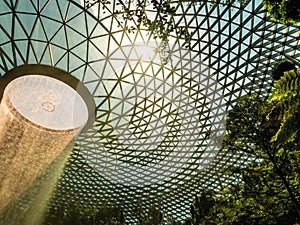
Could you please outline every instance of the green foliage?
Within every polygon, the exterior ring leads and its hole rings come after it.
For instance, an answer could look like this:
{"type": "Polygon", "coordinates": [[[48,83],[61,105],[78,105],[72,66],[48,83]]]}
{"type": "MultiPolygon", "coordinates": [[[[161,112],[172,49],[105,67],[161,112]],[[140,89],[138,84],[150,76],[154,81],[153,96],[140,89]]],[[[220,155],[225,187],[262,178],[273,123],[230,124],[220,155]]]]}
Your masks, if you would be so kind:
{"type": "Polygon", "coordinates": [[[279,22],[287,24],[295,24],[300,21],[300,1],[298,0],[263,0],[263,3],[267,10],[269,15],[277,22],[279,22]]]}
{"type": "Polygon", "coordinates": [[[116,206],[114,207],[104,207],[99,209],[93,208],[84,208],[86,209],[76,207],[67,209],[53,209],[48,212],[44,224],[47,225],[125,225],[125,219],[122,211],[120,207],[116,206]]]}
{"type": "Polygon", "coordinates": [[[273,137],[271,141],[273,142],[278,141],[276,142],[283,143],[290,142],[294,140],[299,137],[300,115],[300,69],[285,72],[281,79],[277,81],[274,85],[274,89],[270,98],[269,103],[274,105],[270,112],[268,116],[269,119],[277,120],[281,122],[281,126],[277,132],[273,137]]]}
{"type": "Polygon", "coordinates": [[[134,213],[138,221],[138,225],[161,225],[163,222],[163,214],[160,209],[157,208],[151,205],[147,211],[145,211],[141,208],[137,207],[134,213]]]}
{"type": "MultiPolygon", "coordinates": [[[[125,29],[130,32],[136,29],[140,29],[142,25],[143,26],[147,27],[151,33],[156,38],[158,37],[165,40],[167,36],[170,31],[166,29],[166,25],[168,22],[169,17],[173,16],[175,12],[173,6],[172,8],[168,2],[159,2],[155,0],[151,1],[153,8],[156,12],[156,17],[155,15],[157,21],[149,19],[146,12],[147,5],[148,1],[146,0],[138,1],[133,7],[127,4],[121,0],[119,0],[117,5],[121,6],[121,10],[116,10],[115,13],[117,16],[121,16],[121,20],[118,21],[121,28],[128,20],[136,23],[137,27],[133,27],[129,28],[125,26],[125,29]]],[[[169,29],[173,29],[172,27],[169,29]]]]}
{"type": "MultiPolygon", "coordinates": [[[[226,4],[230,5],[238,3],[243,4],[244,4],[248,1],[246,0],[211,0],[213,6],[215,6],[219,4],[226,4]]],[[[201,0],[197,0],[199,1],[201,0]]]]}
{"type": "Polygon", "coordinates": [[[213,192],[209,190],[204,190],[200,195],[195,197],[194,202],[191,208],[191,212],[192,218],[191,223],[194,224],[202,224],[209,220],[213,220],[215,219],[214,214],[213,210],[214,212],[213,207],[216,203],[214,198],[213,197],[213,192]]]}
{"type": "Polygon", "coordinates": [[[190,35],[187,29],[183,26],[176,24],[174,17],[176,14],[176,7],[169,1],[163,1],[151,0],[151,7],[148,0],[132,1],[130,5],[121,0],[118,0],[117,6],[118,4],[120,7],[120,9],[115,11],[114,14],[118,22],[118,26],[122,27],[130,33],[143,28],[143,27],[147,29],[150,35],[154,36],[154,39],[158,38],[163,41],[167,41],[171,33],[175,32],[177,36],[182,37],[186,42],[188,47],[190,40],[190,35]],[[151,10],[151,13],[147,13],[147,10],[151,10]],[[130,21],[132,25],[128,25],[130,21]]]}
{"type": "MultiPolygon", "coordinates": [[[[115,10],[114,15],[119,26],[130,33],[138,29],[145,27],[154,38],[159,38],[164,41],[168,41],[170,35],[174,33],[179,37],[185,40],[185,46],[190,48],[191,35],[190,31],[184,26],[179,25],[173,17],[177,15],[175,7],[179,4],[174,4],[169,0],[164,1],[162,0],[148,0],[130,1],[130,5],[128,2],[122,0],[118,0],[117,4],[121,8],[115,10]],[[147,14],[146,10],[151,10],[151,17],[147,14]]],[[[269,14],[275,21],[290,24],[294,24],[300,21],[300,0],[263,0],[263,4],[267,9],[269,14]]],[[[248,0],[211,0],[211,6],[213,7],[224,4],[231,5],[236,3],[241,4],[245,4],[248,0]]],[[[103,9],[112,2],[108,0],[86,0],[85,3],[86,8],[90,8],[96,4],[101,4],[103,9]]],[[[201,0],[179,0],[178,3],[184,3],[192,5],[196,5],[201,0]]]]}
{"type": "Polygon", "coordinates": [[[266,121],[266,117],[269,111],[270,106],[266,100],[256,95],[248,96],[240,98],[237,102],[228,113],[227,120],[226,124],[227,132],[224,138],[223,144],[223,148],[234,153],[242,152],[251,156],[261,158],[266,158],[271,149],[269,142],[271,138],[276,132],[279,126],[276,121],[266,121]]]}
{"type": "Polygon", "coordinates": [[[272,71],[271,70],[271,75],[275,81],[279,80],[284,74],[284,72],[296,69],[295,64],[295,63],[289,60],[287,60],[283,59],[285,60],[280,60],[276,62],[274,67],[272,71]]]}
{"type": "MultiPolygon", "coordinates": [[[[285,188],[280,178],[272,168],[272,164],[265,162],[252,165],[238,171],[242,178],[240,182],[228,187],[222,191],[218,192],[214,192],[205,190],[197,197],[196,197],[192,206],[190,223],[185,223],[192,225],[276,225],[291,225],[299,223],[299,217],[293,203],[289,198],[289,194],[285,188]]],[[[299,188],[299,178],[297,182],[299,188]]],[[[236,169],[233,173],[237,173],[236,169]]]]}
{"type": "Polygon", "coordinates": [[[233,153],[242,153],[253,157],[253,162],[245,165],[241,168],[230,167],[223,169],[225,174],[235,180],[235,183],[227,187],[222,191],[214,194],[211,192],[203,192],[200,196],[195,199],[191,212],[192,216],[190,224],[195,225],[211,224],[252,225],[272,225],[276,224],[285,225],[299,224],[300,220],[299,200],[300,196],[300,148],[299,150],[300,139],[298,135],[300,114],[299,111],[299,80],[300,70],[286,72],[282,78],[276,82],[274,90],[269,100],[260,97],[256,95],[248,96],[239,99],[228,114],[227,121],[227,133],[224,139],[223,149],[233,153]]]}
{"type": "MultiPolygon", "coordinates": [[[[184,46],[187,48],[191,48],[191,32],[185,24],[181,25],[174,18],[177,14],[177,8],[178,4],[185,4],[190,5],[187,7],[197,7],[197,3],[202,2],[201,0],[180,0],[176,2],[168,0],[135,0],[131,1],[117,0],[116,4],[119,8],[114,10],[113,14],[119,26],[129,33],[135,32],[135,30],[145,29],[156,39],[160,39],[163,41],[168,42],[170,35],[174,34],[181,39],[184,40],[184,46]]],[[[105,13],[105,9],[107,5],[111,4],[111,1],[107,0],[85,0],[85,7],[89,8],[97,4],[101,4],[105,13]]],[[[211,0],[211,6],[213,7],[220,4],[220,5],[227,4],[231,5],[235,3],[243,4],[249,0],[211,0]]]]}

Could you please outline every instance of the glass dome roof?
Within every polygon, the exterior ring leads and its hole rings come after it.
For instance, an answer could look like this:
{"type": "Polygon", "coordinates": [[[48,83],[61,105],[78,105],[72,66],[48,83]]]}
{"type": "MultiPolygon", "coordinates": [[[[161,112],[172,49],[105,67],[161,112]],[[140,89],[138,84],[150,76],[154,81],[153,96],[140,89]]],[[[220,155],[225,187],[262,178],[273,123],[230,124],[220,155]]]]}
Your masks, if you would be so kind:
{"type": "MultiPolygon", "coordinates": [[[[247,1],[243,4],[220,4],[213,7],[210,1],[201,1],[193,3],[171,1],[177,10],[173,20],[178,27],[185,27],[191,35],[190,49],[184,47],[184,38],[172,32],[167,42],[156,39],[144,28],[129,32],[128,28],[135,22],[123,20],[117,13],[120,6],[116,0],[109,4],[96,3],[90,7],[83,1],[71,0],[67,1],[47,0],[40,1],[2,0],[0,4],[0,75],[4,76],[8,71],[23,65],[40,64],[55,67],[70,73],[82,82],[93,96],[96,106],[95,122],[92,127],[84,132],[77,138],[75,147],[64,171],[61,176],[53,198],[53,204],[65,206],[71,203],[85,207],[100,207],[105,204],[120,204],[127,214],[139,206],[146,208],[152,205],[160,207],[166,214],[180,219],[188,214],[191,200],[196,193],[205,188],[218,189],[231,182],[220,175],[221,168],[235,164],[239,165],[249,160],[246,155],[235,155],[221,150],[222,137],[226,129],[225,123],[226,113],[238,97],[251,93],[268,94],[273,81],[268,74],[275,62],[281,58],[299,57],[299,29],[295,26],[287,26],[273,22],[267,15],[260,0],[247,1]]],[[[154,12],[147,11],[150,18],[154,12]]]]}

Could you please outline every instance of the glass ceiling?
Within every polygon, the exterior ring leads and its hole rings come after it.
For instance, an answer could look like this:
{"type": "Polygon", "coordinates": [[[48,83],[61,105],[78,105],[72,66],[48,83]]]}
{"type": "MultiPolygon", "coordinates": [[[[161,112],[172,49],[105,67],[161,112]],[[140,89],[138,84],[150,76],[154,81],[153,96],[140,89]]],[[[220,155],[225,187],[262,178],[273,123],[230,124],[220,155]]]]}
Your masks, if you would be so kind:
{"type": "MultiPolygon", "coordinates": [[[[25,64],[43,64],[59,68],[72,74],[84,84],[93,96],[96,106],[96,117],[93,126],[77,138],[74,150],[60,179],[51,204],[65,206],[71,204],[86,207],[98,207],[115,204],[121,205],[128,217],[134,220],[130,213],[137,207],[148,208],[150,204],[159,207],[168,215],[177,218],[182,218],[188,214],[191,200],[196,193],[205,188],[219,189],[231,181],[221,176],[220,169],[232,165],[240,165],[249,160],[246,155],[233,155],[228,152],[221,151],[222,138],[226,129],[225,123],[226,113],[238,97],[251,93],[268,94],[272,83],[269,72],[276,61],[283,58],[299,58],[299,28],[291,26],[285,26],[274,22],[268,17],[260,0],[247,1],[244,5],[218,5],[213,7],[209,1],[171,3],[177,8],[174,20],[178,27],[186,27],[191,34],[191,49],[185,48],[183,38],[171,32],[168,42],[156,39],[144,28],[129,33],[127,27],[134,25],[134,21],[124,21],[117,12],[120,8],[117,0],[107,5],[97,3],[90,7],[82,1],[34,0],[1,0],[0,5],[0,75],[4,76],[7,71],[25,64]]],[[[147,14],[150,18],[155,15],[149,10],[147,14]]]]}

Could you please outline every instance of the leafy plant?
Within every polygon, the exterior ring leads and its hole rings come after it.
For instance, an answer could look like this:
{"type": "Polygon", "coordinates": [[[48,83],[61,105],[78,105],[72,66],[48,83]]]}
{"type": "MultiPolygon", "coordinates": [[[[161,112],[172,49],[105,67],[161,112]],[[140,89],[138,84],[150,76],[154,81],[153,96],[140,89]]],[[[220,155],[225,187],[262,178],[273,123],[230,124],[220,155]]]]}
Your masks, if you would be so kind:
{"type": "Polygon", "coordinates": [[[95,208],[81,208],[77,207],[65,209],[60,208],[56,209],[52,209],[48,211],[44,224],[47,225],[125,225],[125,220],[122,209],[117,206],[112,206],[110,207],[106,206],[99,209],[95,208]]]}
{"type": "Polygon", "coordinates": [[[277,141],[283,144],[295,140],[296,137],[299,137],[300,115],[300,69],[296,70],[292,70],[285,72],[283,76],[274,84],[274,89],[269,101],[270,104],[274,105],[271,111],[268,115],[268,119],[276,119],[282,123],[279,129],[276,134],[272,137],[271,141],[273,142],[277,141]]]}
{"type": "Polygon", "coordinates": [[[280,60],[276,62],[272,71],[271,70],[271,75],[275,81],[279,80],[284,74],[284,72],[296,69],[295,64],[295,63],[289,60],[283,59],[285,60],[280,60]]]}
{"type": "Polygon", "coordinates": [[[223,151],[242,154],[252,157],[253,161],[240,167],[231,166],[223,169],[223,175],[232,179],[233,183],[224,188],[222,191],[216,192],[204,190],[194,201],[191,210],[191,218],[185,222],[186,225],[274,225],[288,225],[299,224],[300,220],[299,202],[300,194],[300,151],[299,147],[300,141],[298,136],[299,122],[299,82],[299,71],[288,71],[276,84],[272,95],[269,100],[256,95],[246,96],[239,99],[228,114],[227,121],[227,133],[224,139],[223,147],[223,151]],[[294,138],[289,138],[290,136],[285,135],[275,140],[272,140],[277,133],[282,133],[281,128],[285,120],[293,118],[284,132],[288,134],[292,133],[294,138]],[[297,94],[295,101],[291,102],[289,96],[297,94]]]}
{"type": "Polygon", "coordinates": [[[300,1],[296,0],[263,0],[263,3],[267,10],[269,15],[273,19],[277,22],[280,22],[286,24],[295,24],[299,22],[300,22],[300,1]]]}

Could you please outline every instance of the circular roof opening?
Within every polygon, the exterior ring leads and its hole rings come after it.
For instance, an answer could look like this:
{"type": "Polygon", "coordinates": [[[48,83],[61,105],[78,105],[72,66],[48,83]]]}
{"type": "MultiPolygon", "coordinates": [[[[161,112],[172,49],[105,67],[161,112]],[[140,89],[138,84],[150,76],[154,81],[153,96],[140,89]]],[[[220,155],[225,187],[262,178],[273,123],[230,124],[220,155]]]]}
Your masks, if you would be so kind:
{"type": "Polygon", "coordinates": [[[92,126],[95,118],[95,103],[93,97],[85,86],[76,78],[69,73],[54,67],[43,65],[23,65],[9,71],[1,78],[0,89],[0,99],[7,102],[12,111],[19,114],[27,120],[35,125],[42,128],[54,130],[86,130],[92,126]]]}
{"type": "Polygon", "coordinates": [[[82,97],[72,88],[63,82],[53,78],[41,75],[27,75],[18,78],[9,83],[4,92],[4,99],[8,99],[8,102],[24,117],[31,122],[42,127],[54,130],[63,130],[80,129],[84,127],[88,119],[88,109],[82,97]]]}

